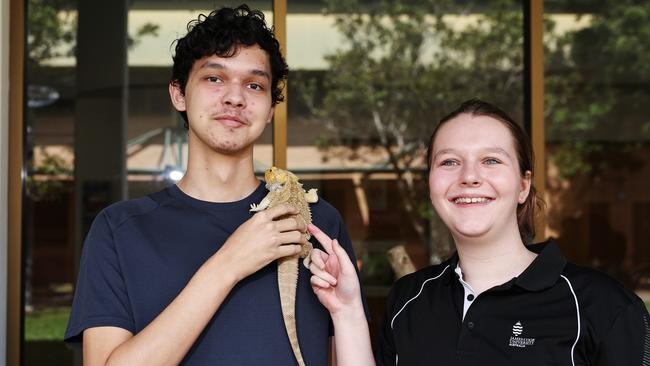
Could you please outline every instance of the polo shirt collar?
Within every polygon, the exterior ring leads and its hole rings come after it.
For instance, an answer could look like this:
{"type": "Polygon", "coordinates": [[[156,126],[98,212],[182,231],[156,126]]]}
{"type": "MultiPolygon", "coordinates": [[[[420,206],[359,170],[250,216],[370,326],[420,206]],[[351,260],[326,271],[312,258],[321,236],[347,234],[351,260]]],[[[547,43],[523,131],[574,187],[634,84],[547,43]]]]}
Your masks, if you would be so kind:
{"type": "Polygon", "coordinates": [[[567,263],[566,259],[561,253],[554,241],[551,239],[545,242],[527,246],[528,249],[538,254],[532,263],[516,278],[515,283],[517,286],[530,291],[539,291],[553,286],[559,279],[567,263]]]}
{"type": "Polygon", "coordinates": [[[458,266],[459,262],[459,257],[457,252],[454,252],[452,256],[445,262],[449,265],[449,269],[445,275],[446,284],[449,284],[453,282],[458,282],[458,275],[455,270],[458,266]]]}
{"type": "MultiPolygon", "coordinates": [[[[549,239],[548,241],[540,243],[528,245],[528,249],[538,254],[531,264],[514,280],[514,284],[529,291],[539,291],[553,286],[559,279],[566,265],[567,261],[553,239],[549,239]]],[[[459,260],[458,253],[454,252],[453,256],[446,261],[451,269],[445,274],[447,285],[452,281],[458,281],[458,276],[454,269],[458,266],[459,260]]],[[[513,280],[501,286],[509,287],[513,285],[513,280]]]]}

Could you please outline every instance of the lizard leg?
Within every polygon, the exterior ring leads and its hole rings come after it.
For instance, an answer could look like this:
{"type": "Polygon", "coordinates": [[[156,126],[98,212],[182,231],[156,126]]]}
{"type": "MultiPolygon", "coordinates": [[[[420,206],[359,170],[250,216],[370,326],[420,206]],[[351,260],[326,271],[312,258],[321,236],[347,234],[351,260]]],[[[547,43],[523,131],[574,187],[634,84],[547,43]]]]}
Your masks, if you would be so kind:
{"type": "Polygon", "coordinates": [[[253,204],[250,205],[250,211],[253,212],[257,212],[261,211],[265,209],[270,205],[271,201],[268,197],[264,197],[262,201],[258,204],[257,205],[253,203],[253,204]]]}
{"type": "Polygon", "coordinates": [[[312,189],[305,193],[305,200],[309,203],[314,203],[318,201],[317,190],[312,188],[312,189]]]}

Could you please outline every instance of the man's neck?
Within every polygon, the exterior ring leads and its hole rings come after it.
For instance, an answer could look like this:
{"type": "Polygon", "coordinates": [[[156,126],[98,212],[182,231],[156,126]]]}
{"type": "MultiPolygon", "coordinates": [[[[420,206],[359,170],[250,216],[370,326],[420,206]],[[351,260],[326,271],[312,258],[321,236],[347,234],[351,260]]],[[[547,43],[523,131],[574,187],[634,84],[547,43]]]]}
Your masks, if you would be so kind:
{"type": "Polygon", "coordinates": [[[218,154],[211,154],[207,156],[189,156],[186,174],[178,184],[179,188],[185,193],[190,196],[204,201],[215,202],[231,202],[240,200],[251,194],[259,186],[259,181],[254,175],[252,155],[252,153],[234,156],[226,156],[218,154]]]}

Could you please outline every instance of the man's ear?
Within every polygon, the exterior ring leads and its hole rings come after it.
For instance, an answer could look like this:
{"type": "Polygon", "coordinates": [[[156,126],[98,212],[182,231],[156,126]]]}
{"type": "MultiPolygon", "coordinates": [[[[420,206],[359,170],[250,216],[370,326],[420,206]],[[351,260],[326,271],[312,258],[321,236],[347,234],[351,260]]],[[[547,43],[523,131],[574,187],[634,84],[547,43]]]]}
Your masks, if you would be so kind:
{"type": "Polygon", "coordinates": [[[186,111],[185,97],[181,91],[179,86],[177,82],[170,82],[168,87],[171,101],[175,109],[181,112],[186,111]]]}
{"type": "Polygon", "coordinates": [[[532,173],[529,171],[527,171],[521,179],[521,183],[519,195],[518,200],[519,204],[523,204],[526,200],[528,196],[530,193],[530,189],[532,182],[532,173]]]}
{"type": "Polygon", "coordinates": [[[266,123],[268,124],[272,122],[274,114],[275,109],[275,105],[273,105],[270,109],[267,119],[266,123]]]}

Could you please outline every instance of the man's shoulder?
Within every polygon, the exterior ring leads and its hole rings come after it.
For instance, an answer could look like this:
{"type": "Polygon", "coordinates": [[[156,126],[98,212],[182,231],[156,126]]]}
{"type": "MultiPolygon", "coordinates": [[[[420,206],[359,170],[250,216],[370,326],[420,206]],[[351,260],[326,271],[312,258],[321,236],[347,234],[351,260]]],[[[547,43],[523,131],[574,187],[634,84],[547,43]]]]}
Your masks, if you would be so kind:
{"type": "Polygon", "coordinates": [[[141,197],[117,202],[113,203],[102,210],[99,215],[105,217],[112,227],[117,227],[126,221],[133,217],[140,216],[151,212],[162,205],[168,200],[173,198],[167,194],[167,189],[163,189],[163,190],[141,197]]]}
{"type": "Polygon", "coordinates": [[[312,219],[318,226],[319,222],[321,225],[326,224],[335,224],[337,225],[342,222],[342,217],[339,211],[331,204],[326,200],[321,197],[319,197],[318,201],[311,205],[312,219]]]}

